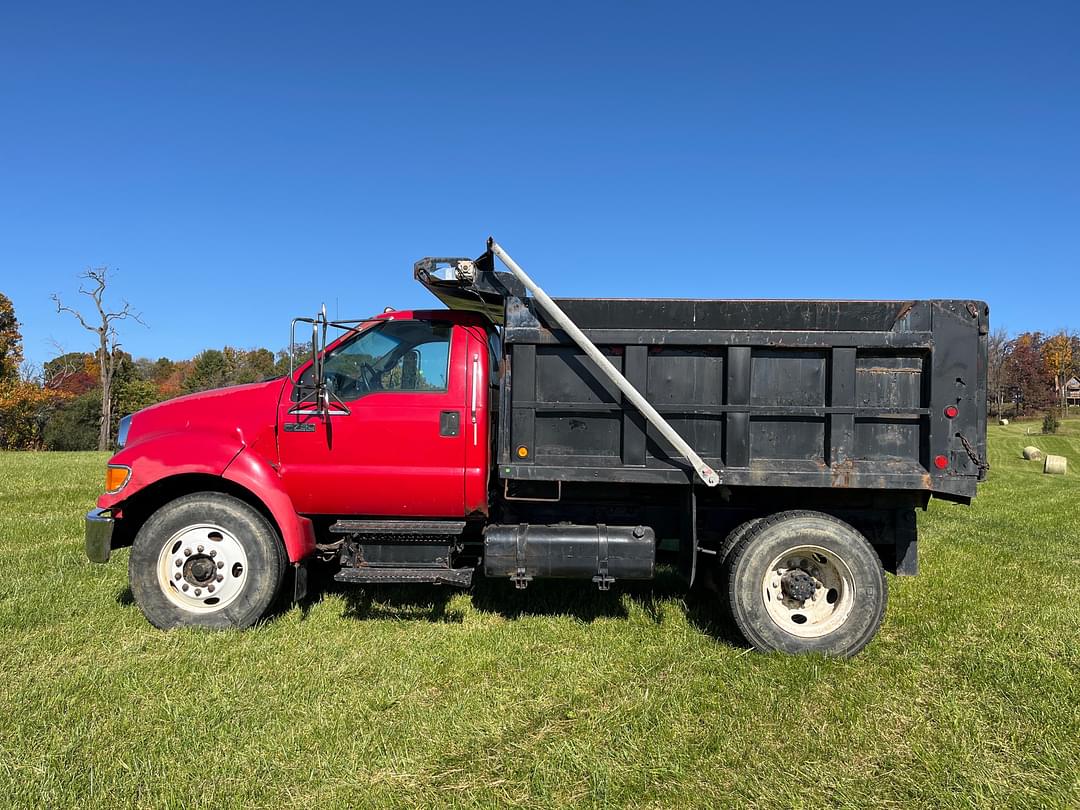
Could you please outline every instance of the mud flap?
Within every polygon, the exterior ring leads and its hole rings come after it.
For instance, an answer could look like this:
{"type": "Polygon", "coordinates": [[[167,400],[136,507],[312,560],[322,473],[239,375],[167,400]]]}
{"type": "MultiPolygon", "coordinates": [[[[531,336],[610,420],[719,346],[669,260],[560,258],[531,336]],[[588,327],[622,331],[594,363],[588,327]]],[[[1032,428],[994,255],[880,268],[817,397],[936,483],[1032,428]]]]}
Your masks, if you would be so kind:
{"type": "Polygon", "coordinates": [[[696,494],[695,487],[691,483],[687,501],[687,507],[683,514],[680,536],[678,567],[680,575],[686,582],[688,588],[693,586],[696,577],[698,550],[698,544],[696,494]]]}

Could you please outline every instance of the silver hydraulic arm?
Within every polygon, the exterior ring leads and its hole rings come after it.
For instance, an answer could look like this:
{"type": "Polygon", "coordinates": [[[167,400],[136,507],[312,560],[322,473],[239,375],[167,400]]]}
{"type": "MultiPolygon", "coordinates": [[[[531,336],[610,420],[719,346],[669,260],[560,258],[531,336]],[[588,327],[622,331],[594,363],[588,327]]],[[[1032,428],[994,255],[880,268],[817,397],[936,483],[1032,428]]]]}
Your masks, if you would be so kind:
{"type": "Polygon", "coordinates": [[[720,483],[720,477],[682,437],[576,325],[563,311],[525,272],[506,252],[500,245],[492,240],[490,249],[530,292],[547,315],[558,324],[596,365],[600,370],[643,415],[653,427],[685,457],[700,478],[707,486],[714,487],[720,483]]]}

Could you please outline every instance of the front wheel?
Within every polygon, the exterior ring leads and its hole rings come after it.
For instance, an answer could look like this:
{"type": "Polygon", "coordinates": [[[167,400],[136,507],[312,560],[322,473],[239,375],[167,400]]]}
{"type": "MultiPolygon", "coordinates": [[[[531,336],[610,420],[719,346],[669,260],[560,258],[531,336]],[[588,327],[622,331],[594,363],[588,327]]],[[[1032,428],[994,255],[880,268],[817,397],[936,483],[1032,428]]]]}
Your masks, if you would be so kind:
{"type": "Polygon", "coordinates": [[[287,563],[284,550],[276,532],[263,515],[243,501],[221,493],[206,492],[187,495],[163,505],[145,523],[136,536],[129,559],[129,575],[133,596],[149,622],[160,629],[182,626],[198,626],[214,628],[245,628],[255,623],[271,605],[278,593],[287,563]]]}
{"type": "Polygon", "coordinates": [[[742,535],[726,559],[727,600],[735,623],[747,641],[759,650],[794,653],[817,652],[837,656],[852,656],[868,644],[882,623],[887,599],[887,587],[878,556],[865,537],[848,524],[826,514],[808,511],[783,512],[758,521],[742,535]]]}

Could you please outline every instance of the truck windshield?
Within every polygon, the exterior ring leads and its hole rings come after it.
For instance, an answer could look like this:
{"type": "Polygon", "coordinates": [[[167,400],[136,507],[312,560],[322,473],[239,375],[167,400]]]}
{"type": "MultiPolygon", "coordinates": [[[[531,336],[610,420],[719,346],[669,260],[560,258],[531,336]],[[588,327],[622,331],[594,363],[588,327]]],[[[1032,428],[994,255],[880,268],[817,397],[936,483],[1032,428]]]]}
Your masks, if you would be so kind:
{"type": "MultiPolygon", "coordinates": [[[[331,395],[343,401],[349,401],[372,392],[439,392],[447,390],[449,350],[452,327],[448,324],[426,321],[410,321],[400,320],[381,323],[334,347],[325,357],[324,374],[326,386],[331,395]]],[[[300,377],[293,393],[294,401],[303,396],[310,396],[313,370],[309,367],[300,377]]]]}

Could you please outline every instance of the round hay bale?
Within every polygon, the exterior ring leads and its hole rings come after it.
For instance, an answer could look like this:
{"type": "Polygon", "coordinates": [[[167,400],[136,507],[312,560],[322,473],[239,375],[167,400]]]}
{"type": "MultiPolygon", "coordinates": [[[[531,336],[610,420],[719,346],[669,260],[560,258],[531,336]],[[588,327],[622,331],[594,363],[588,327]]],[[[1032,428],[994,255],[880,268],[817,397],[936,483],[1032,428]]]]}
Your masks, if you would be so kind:
{"type": "Polygon", "coordinates": [[[1003,418],[999,419],[999,425],[1004,426],[1008,426],[1009,422],[1010,421],[1006,418],[1003,418]]]}
{"type": "Polygon", "coordinates": [[[1034,446],[1028,446],[1023,449],[1023,457],[1027,460],[1038,460],[1043,457],[1042,452],[1040,449],[1034,446]]]}
{"type": "Polygon", "coordinates": [[[1044,474],[1055,475],[1065,475],[1067,470],[1067,460],[1064,456],[1048,455],[1045,457],[1044,470],[1044,474]]]}

